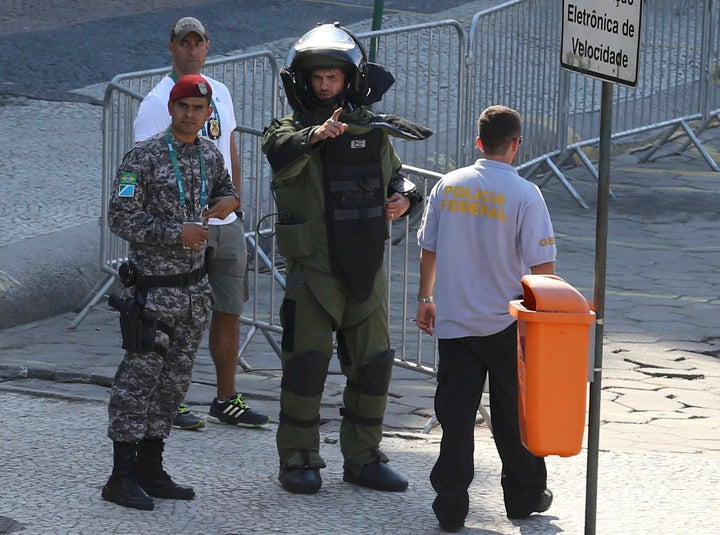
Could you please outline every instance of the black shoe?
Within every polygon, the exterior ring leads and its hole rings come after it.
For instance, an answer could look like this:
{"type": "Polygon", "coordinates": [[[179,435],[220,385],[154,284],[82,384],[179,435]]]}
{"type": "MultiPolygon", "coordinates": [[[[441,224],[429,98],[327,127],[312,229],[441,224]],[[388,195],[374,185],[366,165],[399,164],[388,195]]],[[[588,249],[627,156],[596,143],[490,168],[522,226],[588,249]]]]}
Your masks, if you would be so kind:
{"type": "Polygon", "coordinates": [[[405,491],[408,486],[408,481],[401,475],[386,465],[386,463],[378,461],[365,465],[357,465],[350,463],[345,463],[343,479],[344,481],[368,488],[387,491],[405,491]]]}
{"type": "Polygon", "coordinates": [[[467,510],[458,514],[457,508],[450,508],[456,515],[448,515],[446,511],[442,511],[439,505],[442,502],[438,496],[433,502],[432,508],[439,523],[439,525],[442,531],[455,533],[464,527],[464,521],[467,514],[467,510]],[[462,514],[462,518],[458,517],[462,514]]]}
{"type": "Polygon", "coordinates": [[[322,482],[319,469],[315,468],[280,468],[278,479],[284,488],[290,492],[304,494],[314,494],[321,488],[322,482]]]}
{"type": "Polygon", "coordinates": [[[448,532],[455,533],[461,530],[464,526],[464,522],[457,524],[439,521],[439,526],[444,532],[448,532]]]}
{"type": "Polygon", "coordinates": [[[191,500],[196,496],[193,487],[177,485],[165,471],[155,473],[139,475],[139,483],[142,488],[149,496],[166,499],[187,500],[191,500]]]}
{"type": "Polygon", "coordinates": [[[517,520],[526,519],[533,513],[543,513],[549,509],[553,501],[553,494],[549,489],[545,489],[540,496],[538,500],[531,510],[526,512],[508,511],[507,515],[510,520],[517,520]]]}
{"type": "Polygon", "coordinates": [[[219,402],[216,397],[211,404],[209,412],[208,421],[212,423],[228,424],[243,427],[255,428],[263,426],[271,421],[270,417],[259,413],[251,409],[244,401],[241,394],[237,393],[229,401],[219,402]]]}
{"type": "Polygon", "coordinates": [[[111,475],[107,483],[103,486],[101,494],[103,499],[120,505],[126,507],[142,510],[154,510],[154,502],[138,484],[136,480],[131,476],[127,475],[111,475]]]}

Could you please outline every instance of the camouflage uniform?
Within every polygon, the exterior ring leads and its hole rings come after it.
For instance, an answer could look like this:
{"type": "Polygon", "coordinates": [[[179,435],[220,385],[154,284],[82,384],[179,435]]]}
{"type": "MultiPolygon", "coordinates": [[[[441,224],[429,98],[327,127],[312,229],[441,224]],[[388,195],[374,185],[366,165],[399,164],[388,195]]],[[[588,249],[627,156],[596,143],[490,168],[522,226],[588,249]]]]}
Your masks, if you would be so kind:
{"type": "MultiPolygon", "coordinates": [[[[181,241],[183,223],[202,221],[201,190],[199,149],[203,155],[207,181],[207,198],[231,195],[235,192],[221,154],[210,141],[200,138],[192,146],[173,139],[181,175],[184,180],[186,202],[184,208],[179,201],[179,189],[164,132],[135,145],[125,156],[113,184],[108,213],[109,225],[112,232],[130,242],[129,259],[143,276],[164,276],[188,273],[202,267],[205,261],[203,253],[184,248],[181,241]]],[[[207,324],[212,305],[212,292],[205,276],[201,281],[186,287],[168,287],[150,288],[147,293],[145,310],[171,328],[172,336],[158,329],[155,341],[156,349],[144,355],[127,351],[117,371],[109,403],[109,438],[117,442],[135,442],[145,438],[166,438],[170,432],[173,415],[187,392],[196,353],[207,324]]],[[[134,297],[135,286],[123,290],[123,297],[134,297]]]]}

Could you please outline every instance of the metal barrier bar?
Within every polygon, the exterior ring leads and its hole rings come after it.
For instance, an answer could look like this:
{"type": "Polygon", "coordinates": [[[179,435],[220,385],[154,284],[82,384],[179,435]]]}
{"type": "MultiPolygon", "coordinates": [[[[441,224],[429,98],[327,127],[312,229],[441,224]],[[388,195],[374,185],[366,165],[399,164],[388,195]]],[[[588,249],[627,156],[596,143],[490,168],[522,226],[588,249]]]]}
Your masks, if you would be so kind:
{"type": "MultiPolygon", "coordinates": [[[[593,165],[581,148],[598,142],[600,82],[560,69],[558,56],[560,3],[555,0],[516,0],[475,14],[468,33],[457,21],[446,20],[360,34],[358,39],[375,42],[378,62],[388,67],[398,80],[379,105],[385,110],[433,128],[435,135],[423,143],[398,141],[393,142],[408,174],[426,194],[443,173],[474,161],[475,120],[487,105],[502,103],[518,109],[524,117],[524,139],[517,168],[531,176],[542,171],[545,182],[557,178],[581,206],[587,206],[560,168],[573,158],[593,172],[593,165]]],[[[650,130],[667,129],[656,146],[660,147],[680,128],[713,169],[719,169],[698,138],[699,133],[720,117],[720,48],[720,8],[710,0],[676,5],[672,0],[657,0],[645,6],[642,35],[640,79],[636,91],[623,88],[616,95],[613,139],[647,135],[650,130]],[[694,131],[691,124],[701,121],[694,131]]],[[[273,231],[275,207],[270,189],[271,172],[258,143],[264,127],[283,112],[284,95],[280,89],[278,61],[269,51],[209,59],[203,72],[225,83],[232,93],[238,124],[235,137],[242,167],[243,205],[246,209],[246,235],[251,263],[251,300],[240,322],[250,327],[242,341],[238,358],[244,369],[252,369],[242,357],[256,333],[261,332],[274,352],[281,352],[277,339],[283,329],[273,321],[284,291],[284,259],[277,254],[273,231]]],[[[133,142],[133,122],[141,98],[167,73],[170,67],[117,75],[106,89],[103,118],[103,168],[100,266],[104,276],[94,287],[71,327],[75,327],[114,284],[118,266],[127,256],[127,243],[109,232],[106,213],[109,187],[122,158],[133,142]]],[[[392,346],[397,349],[396,365],[430,375],[437,372],[437,346],[425,340],[414,324],[417,244],[410,236],[418,223],[418,215],[390,225],[391,238],[387,244],[388,309],[392,346]]]]}
{"type": "MultiPolygon", "coordinates": [[[[705,82],[700,86],[701,94],[700,99],[703,111],[703,120],[694,132],[698,136],[714,122],[720,122],[720,107],[715,107],[720,105],[720,7],[717,2],[710,2],[705,24],[703,29],[705,37],[702,42],[707,44],[703,48],[705,82]]],[[[683,152],[694,142],[689,138],[678,150],[679,154],[683,152]]]]}
{"type": "Polygon", "coordinates": [[[250,271],[250,306],[245,306],[239,322],[251,327],[241,341],[238,358],[241,365],[245,370],[251,369],[250,365],[243,359],[243,355],[255,334],[262,333],[276,354],[280,355],[280,346],[274,336],[283,332],[281,326],[274,323],[275,312],[279,307],[285,287],[284,260],[277,255],[272,228],[262,228],[262,224],[273,224],[275,210],[272,196],[270,192],[271,171],[261,150],[260,145],[262,130],[240,126],[238,130],[239,152],[244,163],[244,181],[250,185],[250,191],[244,193],[246,198],[252,199],[249,221],[250,225],[245,234],[248,247],[250,271]]]}
{"type": "MultiPolygon", "coordinates": [[[[424,334],[415,326],[416,298],[418,291],[419,277],[418,273],[419,249],[414,234],[410,234],[412,223],[409,217],[391,224],[391,229],[394,233],[399,226],[404,240],[389,240],[386,246],[386,265],[388,285],[387,303],[392,347],[396,349],[395,365],[434,376],[437,370],[437,345],[434,337],[431,343],[425,343],[424,334]],[[398,301],[398,294],[402,297],[398,301]]],[[[404,165],[403,169],[411,179],[420,184],[420,189],[425,199],[434,185],[443,174],[409,165],[404,165]]]]}
{"type": "Polygon", "coordinates": [[[465,36],[460,24],[452,19],[357,34],[359,38],[367,48],[371,40],[376,43],[377,62],[387,67],[394,75],[397,81],[376,106],[379,112],[385,111],[404,117],[428,127],[434,132],[432,137],[421,143],[396,139],[393,144],[401,160],[424,168],[448,171],[457,166],[461,160],[465,114],[462,109],[463,95],[465,36]]]}

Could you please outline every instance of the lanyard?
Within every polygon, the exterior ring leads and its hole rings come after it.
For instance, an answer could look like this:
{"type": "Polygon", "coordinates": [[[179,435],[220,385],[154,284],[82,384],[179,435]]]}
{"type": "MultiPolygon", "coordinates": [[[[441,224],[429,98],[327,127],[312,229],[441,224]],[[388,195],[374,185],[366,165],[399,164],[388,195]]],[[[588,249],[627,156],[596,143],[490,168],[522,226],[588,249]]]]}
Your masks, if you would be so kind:
{"type": "MultiPolygon", "coordinates": [[[[165,132],[165,137],[177,182],[179,191],[179,203],[181,207],[185,207],[185,201],[186,195],[184,181],[179,166],[178,160],[169,127],[165,132]]],[[[198,151],[200,166],[201,189],[200,194],[200,206],[205,206],[207,202],[207,183],[204,157],[200,146],[198,146],[198,151]]]]}
{"type": "MultiPolygon", "coordinates": [[[[218,132],[221,125],[218,108],[215,104],[214,97],[211,96],[210,99],[213,111],[213,120],[216,121],[218,128],[218,132]]],[[[218,136],[212,137],[208,134],[207,127],[205,122],[201,131],[201,136],[213,139],[217,139],[218,136]]],[[[178,82],[178,76],[172,69],[168,75],[174,82],[178,82]]]]}

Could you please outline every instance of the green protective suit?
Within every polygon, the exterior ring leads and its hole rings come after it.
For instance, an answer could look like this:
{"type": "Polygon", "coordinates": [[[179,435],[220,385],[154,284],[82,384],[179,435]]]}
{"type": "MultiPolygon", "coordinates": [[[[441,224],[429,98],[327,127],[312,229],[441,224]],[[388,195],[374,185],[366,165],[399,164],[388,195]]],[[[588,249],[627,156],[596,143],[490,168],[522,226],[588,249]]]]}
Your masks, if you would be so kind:
{"type": "MultiPolygon", "coordinates": [[[[337,332],[337,353],[347,383],[344,391],[340,440],[341,450],[345,461],[361,465],[388,460],[379,448],[382,436],[382,425],[394,355],[389,345],[385,271],[381,266],[373,273],[367,273],[371,287],[368,294],[358,298],[342,275],[338,275],[332,264],[326,207],[326,185],[324,151],[330,143],[324,141],[310,147],[309,140],[314,129],[331,116],[333,110],[318,108],[313,116],[296,113],[275,121],[265,131],[261,145],[273,170],[272,188],[279,214],[276,228],[279,251],[287,258],[287,286],[280,314],[283,331],[281,360],[283,367],[280,421],[277,434],[277,445],[281,466],[285,468],[323,468],[325,464],[319,452],[319,413],[323,389],[333,351],[333,333],[337,332]]],[[[362,108],[341,114],[340,120],[350,126],[343,136],[361,136],[373,129],[379,128],[383,135],[373,169],[380,169],[384,201],[390,180],[402,167],[388,136],[423,140],[429,133],[417,125],[395,118],[380,117],[362,108]]],[[[371,239],[374,246],[383,245],[387,235],[387,225],[379,236],[376,232],[371,239]]]]}

